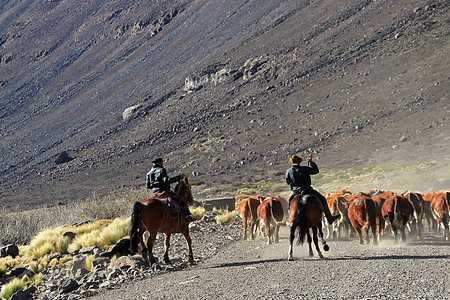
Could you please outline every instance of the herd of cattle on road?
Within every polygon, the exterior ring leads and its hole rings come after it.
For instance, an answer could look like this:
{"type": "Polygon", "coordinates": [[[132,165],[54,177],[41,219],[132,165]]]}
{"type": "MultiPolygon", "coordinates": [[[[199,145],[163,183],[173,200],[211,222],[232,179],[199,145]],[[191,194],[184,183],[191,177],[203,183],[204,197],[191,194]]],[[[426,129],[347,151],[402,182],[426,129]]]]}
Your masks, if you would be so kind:
{"type": "MultiPolygon", "coordinates": [[[[328,230],[328,236],[339,237],[343,235],[351,237],[355,231],[358,236],[360,245],[364,243],[364,239],[369,243],[369,230],[372,231],[374,246],[386,234],[388,227],[395,236],[395,241],[401,234],[402,241],[406,241],[406,228],[410,231],[411,235],[421,239],[424,230],[423,219],[426,223],[428,232],[443,230],[443,238],[449,241],[449,225],[450,219],[449,214],[450,190],[445,190],[423,194],[417,192],[407,191],[401,194],[389,191],[385,192],[376,190],[354,194],[344,189],[333,193],[324,194],[332,215],[338,215],[342,216],[331,225],[326,222],[324,217],[321,226],[328,230]]],[[[235,198],[240,201],[238,211],[243,221],[243,238],[247,239],[248,230],[253,240],[258,232],[267,236],[267,244],[278,243],[279,224],[289,216],[288,205],[286,199],[280,196],[266,197],[260,195],[254,196],[240,195],[235,198]]]]}

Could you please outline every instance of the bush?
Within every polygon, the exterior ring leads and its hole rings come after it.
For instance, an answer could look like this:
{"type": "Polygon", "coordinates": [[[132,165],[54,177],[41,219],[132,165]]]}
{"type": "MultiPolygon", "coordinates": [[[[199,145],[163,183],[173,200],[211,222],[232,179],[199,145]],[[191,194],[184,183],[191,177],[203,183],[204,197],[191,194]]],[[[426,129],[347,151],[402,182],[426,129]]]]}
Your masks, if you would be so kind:
{"type": "Polygon", "coordinates": [[[16,292],[23,289],[25,286],[24,282],[21,280],[17,278],[14,278],[8,283],[4,285],[3,285],[0,291],[0,299],[8,299],[16,292]]]}

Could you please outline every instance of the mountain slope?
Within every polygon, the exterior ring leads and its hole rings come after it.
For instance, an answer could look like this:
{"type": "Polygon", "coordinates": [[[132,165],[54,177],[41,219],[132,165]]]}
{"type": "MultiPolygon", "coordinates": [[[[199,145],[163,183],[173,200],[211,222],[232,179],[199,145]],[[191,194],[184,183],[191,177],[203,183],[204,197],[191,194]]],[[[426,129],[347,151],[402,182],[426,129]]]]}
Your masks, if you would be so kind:
{"type": "Polygon", "coordinates": [[[449,14],[447,1],[294,1],[226,1],[85,1],[83,5],[69,1],[28,1],[5,1],[0,7],[0,83],[1,87],[0,164],[2,205],[9,207],[19,203],[25,207],[49,203],[73,201],[97,192],[103,194],[120,187],[137,187],[143,185],[145,173],[154,157],[165,156],[169,172],[185,172],[213,195],[229,192],[237,185],[283,179],[287,155],[297,152],[316,152],[320,167],[334,168],[386,161],[409,163],[419,161],[433,162],[434,167],[449,168],[448,114],[449,14]],[[66,150],[74,160],[64,164],[55,165],[56,154],[66,150]],[[129,118],[123,119],[122,112],[135,104],[137,109],[129,118]]]}

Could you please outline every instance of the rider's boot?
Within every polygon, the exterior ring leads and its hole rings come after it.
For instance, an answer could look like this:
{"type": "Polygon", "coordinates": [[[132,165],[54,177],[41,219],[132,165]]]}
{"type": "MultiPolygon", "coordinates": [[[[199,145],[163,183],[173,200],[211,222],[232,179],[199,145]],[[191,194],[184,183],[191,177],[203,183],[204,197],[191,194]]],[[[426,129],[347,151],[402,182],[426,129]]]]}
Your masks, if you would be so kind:
{"type": "Polygon", "coordinates": [[[327,220],[330,225],[336,220],[340,218],[340,215],[339,214],[334,216],[332,215],[331,214],[329,210],[328,206],[325,206],[324,212],[325,214],[325,216],[327,220]]]}

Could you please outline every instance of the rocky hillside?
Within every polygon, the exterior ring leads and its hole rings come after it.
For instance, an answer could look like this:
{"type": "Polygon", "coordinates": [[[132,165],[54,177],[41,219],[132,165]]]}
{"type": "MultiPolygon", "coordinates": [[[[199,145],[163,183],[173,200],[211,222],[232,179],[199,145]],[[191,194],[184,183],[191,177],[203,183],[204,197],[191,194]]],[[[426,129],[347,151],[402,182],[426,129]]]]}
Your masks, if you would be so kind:
{"type": "MultiPolygon", "coordinates": [[[[192,1],[92,0],[78,1],[56,0],[25,0],[0,2],[0,200],[0,206],[25,208],[83,199],[93,193],[105,194],[117,189],[141,187],[153,157],[164,156],[169,173],[185,173],[197,184],[198,198],[235,192],[237,186],[282,180],[288,155],[296,152],[315,153],[321,168],[348,168],[352,166],[388,162],[399,164],[419,164],[414,177],[435,172],[433,180],[448,177],[450,153],[449,90],[449,2],[444,0],[334,1],[327,0],[305,1],[200,0],[192,1]],[[57,156],[65,150],[68,162],[56,163],[57,156]]],[[[381,176],[367,180],[381,188],[389,187],[389,178],[381,176]]],[[[409,189],[431,190],[432,185],[412,186],[405,182],[409,189]]]]}

